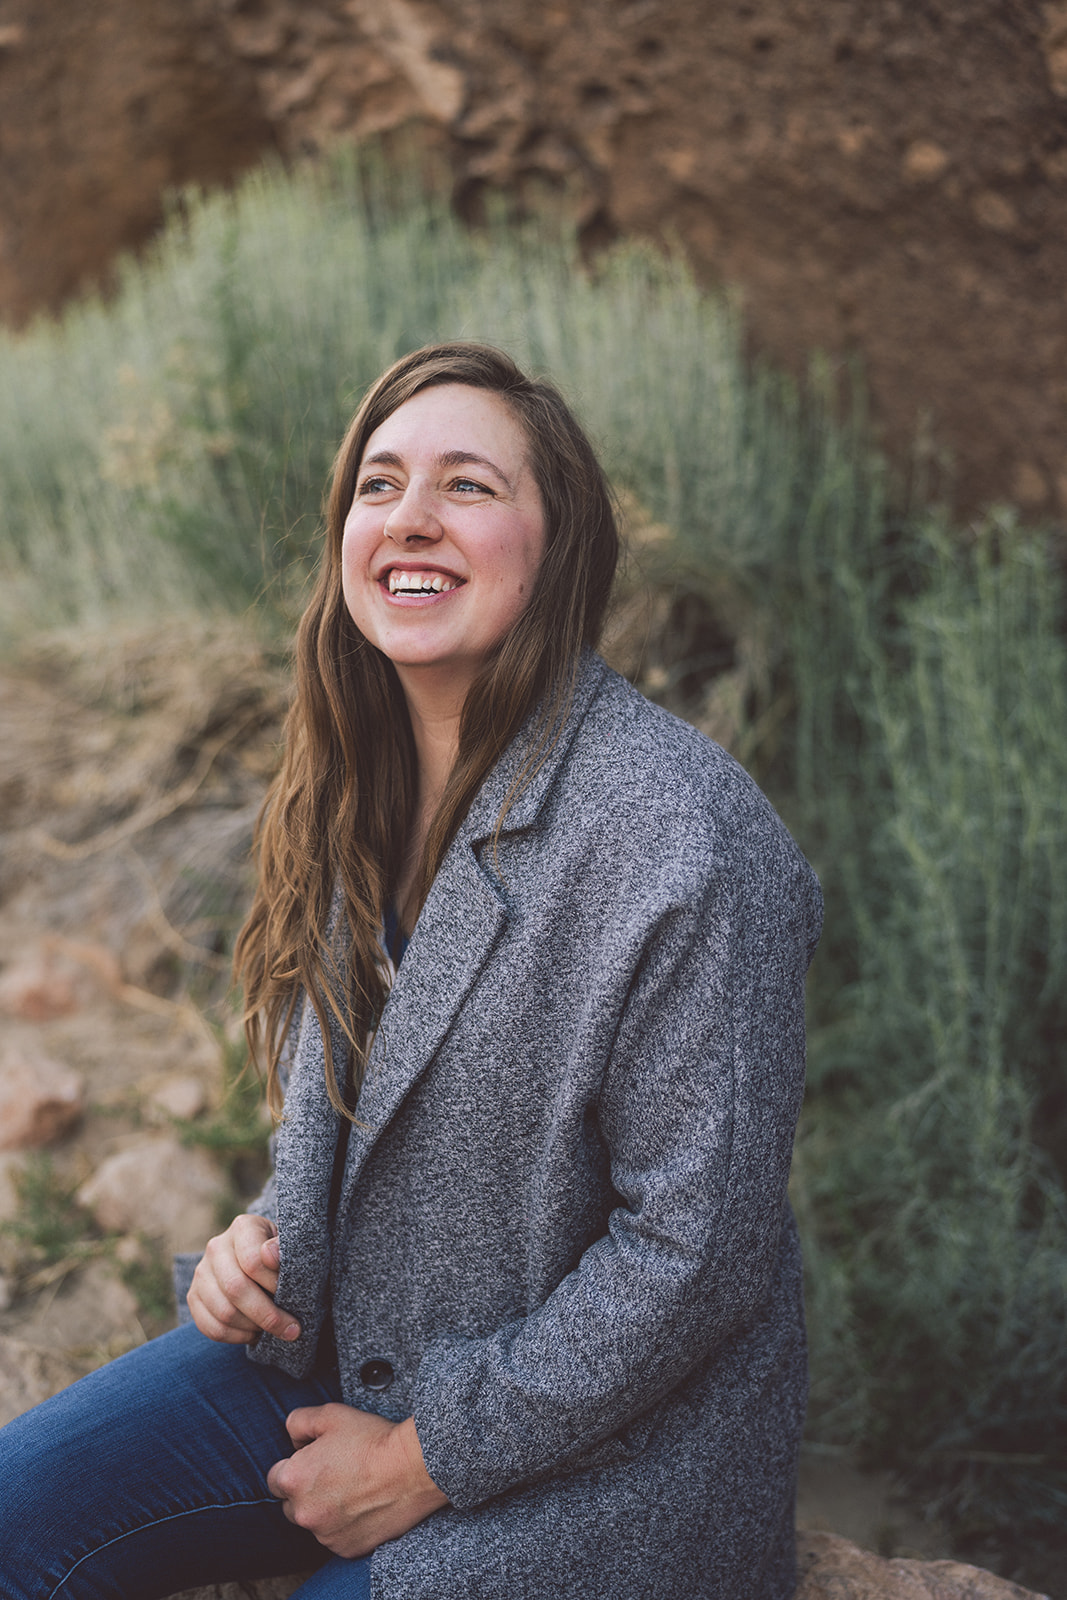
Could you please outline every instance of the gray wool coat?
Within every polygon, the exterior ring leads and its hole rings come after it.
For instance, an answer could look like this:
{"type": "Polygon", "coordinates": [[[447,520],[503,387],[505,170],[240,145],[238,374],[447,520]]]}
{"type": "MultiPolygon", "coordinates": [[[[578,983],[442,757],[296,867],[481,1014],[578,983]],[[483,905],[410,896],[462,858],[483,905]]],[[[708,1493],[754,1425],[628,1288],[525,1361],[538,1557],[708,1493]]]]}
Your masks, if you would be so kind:
{"type": "Polygon", "coordinates": [[[277,1217],[283,1258],[277,1298],[303,1325],[295,1345],[263,1336],[251,1356],[302,1376],[312,1368],[326,1311],[332,1310],[345,1401],[399,1421],[413,1412],[428,1471],[453,1503],[374,1555],[373,1594],[383,1600],[653,1600],[783,1600],[793,1592],[794,1477],[807,1386],[799,1253],[786,1187],[804,1073],[803,975],[818,936],[822,905],[815,877],[763,795],[729,755],[587,656],[559,743],[508,813],[494,862],[489,838],[521,754],[521,736],[479,792],[433,883],[384,1011],[361,1094],[332,1239],[324,1226],[338,1123],[325,1093],[322,1037],[310,1005],[293,1030],[289,1084],[272,1182],[257,1208],[277,1217]]]}

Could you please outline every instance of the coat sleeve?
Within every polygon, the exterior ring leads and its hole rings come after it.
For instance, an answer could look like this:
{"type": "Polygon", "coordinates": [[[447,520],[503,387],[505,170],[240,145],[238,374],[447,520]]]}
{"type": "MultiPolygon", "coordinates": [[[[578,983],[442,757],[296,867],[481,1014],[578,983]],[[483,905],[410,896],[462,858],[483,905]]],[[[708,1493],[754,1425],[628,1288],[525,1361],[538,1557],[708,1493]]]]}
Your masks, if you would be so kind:
{"type": "Polygon", "coordinates": [[[412,1410],[430,1476],[462,1508],[548,1473],[566,1470],[656,1402],[760,1314],[768,1298],[787,1204],[786,1189],[804,1071],[804,976],[821,923],[821,899],[815,877],[773,814],[726,862],[677,861],[665,874],[635,964],[598,1103],[599,1131],[609,1153],[615,1197],[607,1228],[542,1305],[485,1338],[439,1341],[425,1353],[418,1375],[412,1410]]]}

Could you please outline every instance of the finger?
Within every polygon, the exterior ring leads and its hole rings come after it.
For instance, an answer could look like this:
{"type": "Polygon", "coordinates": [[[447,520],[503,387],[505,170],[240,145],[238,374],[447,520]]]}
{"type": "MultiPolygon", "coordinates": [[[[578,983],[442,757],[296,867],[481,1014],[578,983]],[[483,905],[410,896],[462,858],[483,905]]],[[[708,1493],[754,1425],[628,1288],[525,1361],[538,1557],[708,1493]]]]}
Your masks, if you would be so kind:
{"type": "Polygon", "coordinates": [[[249,1343],[257,1331],[250,1327],[245,1328],[237,1324],[232,1318],[232,1308],[224,1307],[225,1318],[219,1315],[212,1297],[198,1293],[195,1283],[190,1289],[187,1296],[187,1304],[194,1323],[204,1335],[218,1342],[235,1343],[249,1343]]]}
{"type": "MultiPolygon", "coordinates": [[[[282,1501],[288,1501],[289,1497],[288,1469],[290,1464],[288,1459],[283,1459],[272,1466],[267,1475],[266,1483],[269,1494],[282,1501]]],[[[286,1515],[290,1514],[286,1508],[286,1515]]]]}
{"type": "Polygon", "coordinates": [[[321,1436],[324,1430],[326,1406],[297,1408],[286,1417],[286,1428],[295,1449],[299,1449],[321,1436]]]}
{"type": "Polygon", "coordinates": [[[188,1292],[187,1303],[196,1326],[209,1337],[219,1341],[233,1343],[250,1342],[260,1331],[227,1301],[212,1280],[206,1279],[201,1285],[195,1281],[188,1292]]]}
{"type": "Polygon", "coordinates": [[[299,1336],[300,1327],[290,1314],[276,1305],[272,1298],[242,1271],[232,1251],[223,1248],[211,1250],[216,1241],[212,1241],[194,1276],[194,1284],[207,1307],[224,1325],[234,1327],[241,1331],[266,1332],[289,1341],[299,1336]]]}
{"type": "Polygon", "coordinates": [[[231,1237],[234,1256],[240,1269],[266,1292],[273,1295],[277,1287],[279,1259],[279,1252],[276,1240],[277,1230],[275,1224],[268,1219],[248,1215],[236,1218],[229,1231],[231,1237]],[[270,1254],[264,1253],[273,1246],[270,1254]]]}
{"type": "Polygon", "coordinates": [[[216,1342],[232,1344],[250,1344],[255,1336],[255,1332],[243,1332],[220,1321],[200,1308],[189,1305],[194,1324],[202,1334],[216,1342]]]}

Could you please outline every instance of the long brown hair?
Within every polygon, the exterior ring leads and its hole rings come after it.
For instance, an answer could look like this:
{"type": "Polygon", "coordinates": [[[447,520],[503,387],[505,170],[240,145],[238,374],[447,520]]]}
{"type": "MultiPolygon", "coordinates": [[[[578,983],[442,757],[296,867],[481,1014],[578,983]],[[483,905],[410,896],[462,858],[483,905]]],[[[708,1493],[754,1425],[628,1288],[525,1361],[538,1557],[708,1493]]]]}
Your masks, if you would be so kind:
{"type": "Polygon", "coordinates": [[[318,580],[296,637],[296,695],[288,718],[282,767],[267,796],[257,829],[258,888],[235,949],[234,978],[243,985],[245,1029],[252,1060],[266,1071],[268,1101],[280,1113],[279,1055],[301,988],[318,1014],[327,1053],[326,1089],[336,1110],[350,1116],[362,1080],[367,1041],[385,1004],[389,981],[380,943],[382,916],[398,881],[416,807],[417,766],[405,697],[393,665],[354,625],[341,592],[341,541],[362,457],[371,434],[406,401],[425,388],[459,383],[500,395],[523,429],[545,516],[545,550],[529,603],[472,683],[462,708],[456,761],[427,836],[418,878],[419,907],[472,800],[501,753],[537,706],[530,740],[501,816],[548,752],[569,706],[582,647],[597,643],[619,552],[611,494],[592,447],[567,405],[551,384],[527,378],[506,354],[490,346],[457,341],[425,347],[400,359],[373,384],[351,423],[335,460],[326,509],[325,543],[318,580]],[[332,1059],[330,1014],[348,1042],[348,1063],[332,1059]],[[331,907],[339,889],[344,913],[331,924],[331,907]]]}

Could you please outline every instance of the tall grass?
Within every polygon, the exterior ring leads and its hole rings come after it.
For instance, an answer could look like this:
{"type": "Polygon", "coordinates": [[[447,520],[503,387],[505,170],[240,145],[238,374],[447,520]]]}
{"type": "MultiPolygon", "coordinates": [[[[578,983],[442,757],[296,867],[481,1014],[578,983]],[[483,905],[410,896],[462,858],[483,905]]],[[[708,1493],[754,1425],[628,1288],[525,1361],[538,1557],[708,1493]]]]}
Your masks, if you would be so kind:
{"type": "Polygon", "coordinates": [[[332,452],[363,387],[394,356],[428,339],[457,336],[494,340],[563,386],[596,436],[614,480],[671,529],[690,584],[713,600],[722,626],[761,660],[746,682],[747,752],[823,877],[829,915],[811,992],[811,1082],[794,1184],[807,1253],[813,1358],[812,1434],[924,1473],[945,1507],[968,1526],[1052,1524],[1067,1505],[1067,1213],[1057,1119],[1065,1102],[1062,1041],[1067,1031],[1067,697],[1062,578],[1047,541],[997,517],[975,532],[947,531],[931,517],[893,521],[859,408],[842,421],[841,375],[816,370],[803,390],[744,362],[739,319],[726,301],[701,294],[681,267],[629,246],[584,269],[572,243],[495,222],[477,237],[459,227],[445,206],[367,157],[288,177],[264,171],[229,198],[185,199],[146,265],[127,267],[119,296],[0,343],[0,617],[9,637],[65,622],[86,628],[121,615],[255,606],[287,631],[317,543],[320,497],[332,452]]]}
{"type": "Polygon", "coordinates": [[[806,723],[805,782],[797,800],[821,859],[835,921],[812,1040],[812,1105],[797,1166],[814,1289],[816,1427],[920,1470],[956,1516],[979,1527],[1001,1519],[1063,1528],[1067,1506],[1067,1213],[1062,1179],[1047,1148],[1050,1121],[1063,1107],[1067,996],[1067,684],[1062,577],[1044,540],[1022,536],[1002,517],[963,539],[932,525],[910,531],[892,584],[851,561],[833,568],[819,602],[850,642],[853,670],[821,688],[816,632],[801,626],[795,650],[815,708],[806,723]]]}

